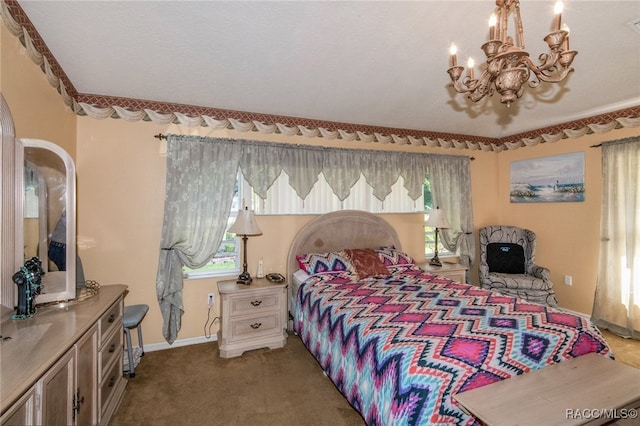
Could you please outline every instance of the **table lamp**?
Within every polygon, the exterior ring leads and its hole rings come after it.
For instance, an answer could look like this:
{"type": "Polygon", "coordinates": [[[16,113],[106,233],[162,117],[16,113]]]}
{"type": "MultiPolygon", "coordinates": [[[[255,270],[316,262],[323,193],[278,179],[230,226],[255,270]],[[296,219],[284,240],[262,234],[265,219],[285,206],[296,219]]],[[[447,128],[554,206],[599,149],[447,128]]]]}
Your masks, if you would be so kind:
{"type": "Polygon", "coordinates": [[[445,229],[450,227],[450,226],[442,210],[437,207],[431,210],[430,214],[425,224],[426,226],[435,228],[435,242],[434,257],[430,261],[430,265],[437,266],[442,266],[442,264],[438,257],[438,237],[439,229],[445,229]]]}
{"type": "Polygon", "coordinates": [[[263,234],[256,222],[255,215],[253,210],[248,210],[248,206],[243,209],[238,211],[238,214],[235,223],[227,231],[242,236],[243,244],[243,270],[237,279],[237,283],[248,285],[253,281],[247,269],[247,242],[248,236],[255,236],[263,234]]]}

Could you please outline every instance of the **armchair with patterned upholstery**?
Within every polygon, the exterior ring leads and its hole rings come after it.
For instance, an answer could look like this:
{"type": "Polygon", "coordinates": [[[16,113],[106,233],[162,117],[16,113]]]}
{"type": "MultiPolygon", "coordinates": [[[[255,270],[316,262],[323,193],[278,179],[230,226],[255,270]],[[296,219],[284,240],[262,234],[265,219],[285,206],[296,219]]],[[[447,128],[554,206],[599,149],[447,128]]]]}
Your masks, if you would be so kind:
{"type": "Polygon", "coordinates": [[[523,298],[529,301],[551,306],[557,306],[557,301],[550,277],[550,270],[535,264],[536,235],[532,231],[512,226],[495,225],[486,227],[480,229],[480,252],[479,275],[481,287],[507,295],[523,298]]]}

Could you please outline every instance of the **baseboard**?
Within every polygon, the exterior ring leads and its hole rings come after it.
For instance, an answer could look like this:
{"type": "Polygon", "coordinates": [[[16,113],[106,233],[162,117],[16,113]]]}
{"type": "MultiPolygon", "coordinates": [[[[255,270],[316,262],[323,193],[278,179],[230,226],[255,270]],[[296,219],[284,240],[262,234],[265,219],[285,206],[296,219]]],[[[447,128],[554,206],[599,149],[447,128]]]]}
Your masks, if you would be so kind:
{"type": "Polygon", "coordinates": [[[208,338],[204,336],[202,336],[191,338],[175,340],[172,345],[166,342],[162,343],[144,344],[144,348],[145,352],[149,352],[162,350],[191,345],[205,343],[213,342],[217,341],[217,336],[218,335],[214,334],[208,338]]]}
{"type": "Polygon", "coordinates": [[[579,316],[588,320],[592,319],[591,318],[590,315],[579,312],[569,309],[560,307],[556,307],[556,309],[579,316]]]}

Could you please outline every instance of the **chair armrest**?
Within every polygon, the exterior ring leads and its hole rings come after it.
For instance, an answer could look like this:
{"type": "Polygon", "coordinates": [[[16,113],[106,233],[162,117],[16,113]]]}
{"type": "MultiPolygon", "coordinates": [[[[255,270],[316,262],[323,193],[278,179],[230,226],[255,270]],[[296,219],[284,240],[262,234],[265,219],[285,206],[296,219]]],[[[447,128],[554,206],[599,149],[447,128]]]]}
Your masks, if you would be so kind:
{"type": "Polygon", "coordinates": [[[550,281],[550,270],[547,268],[537,265],[534,264],[532,267],[531,275],[544,280],[546,281],[550,281]]]}
{"type": "Polygon", "coordinates": [[[489,273],[489,269],[488,265],[484,264],[479,264],[478,270],[479,272],[479,276],[480,278],[485,277],[487,277],[489,273]]]}

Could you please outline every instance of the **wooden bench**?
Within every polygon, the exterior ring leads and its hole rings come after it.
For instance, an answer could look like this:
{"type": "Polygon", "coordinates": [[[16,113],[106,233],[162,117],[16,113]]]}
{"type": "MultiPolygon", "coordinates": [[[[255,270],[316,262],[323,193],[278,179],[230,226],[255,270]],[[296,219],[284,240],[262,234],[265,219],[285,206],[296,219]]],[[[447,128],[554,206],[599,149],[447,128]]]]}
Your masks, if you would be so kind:
{"type": "Polygon", "coordinates": [[[620,419],[622,424],[639,424],[640,390],[640,370],[620,363],[595,353],[568,360],[534,371],[453,396],[460,406],[486,425],[600,425],[620,419]]]}

